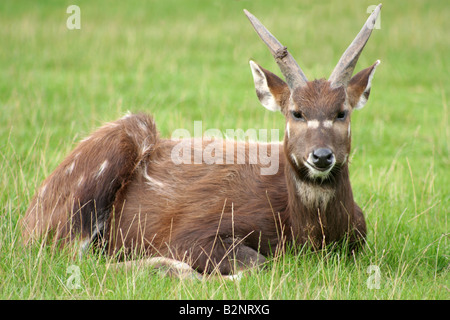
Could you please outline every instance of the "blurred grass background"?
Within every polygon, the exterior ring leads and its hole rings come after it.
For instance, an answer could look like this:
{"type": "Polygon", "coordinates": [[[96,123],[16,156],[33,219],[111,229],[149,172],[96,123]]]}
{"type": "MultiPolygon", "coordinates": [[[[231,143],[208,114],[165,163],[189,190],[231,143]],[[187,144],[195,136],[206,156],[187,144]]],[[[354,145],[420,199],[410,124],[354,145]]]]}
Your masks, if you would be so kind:
{"type": "MultiPolygon", "coordinates": [[[[199,1],[40,1],[6,0],[0,2],[0,211],[0,270],[2,298],[33,298],[78,297],[67,291],[55,289],[46,294],[55,273],[63,278],[68,259],[51,255],[48,262],[31,263],[42,255],[42,251],[21,251],[17,220],[24,213],[37,186],[58,164],[79,140],[104,122],[115,120],[128,111],[145,111],[153,115],[163,136],[168,137],[176,128],[186,128],[192,132],[194,120],[203,120],[203,129],[277,128],[284,133],[284,120],[281,114],[269,112],[260,106],[255,94],[248,60],[253,59],[265,67],[279,74],[276,64],[265,46],[256,35],[242,11],[244,7],[257,16],[290,51],[310,79],[328,77],[339,58],[366,20],[368,6],[378,4],[370,1],[199,1]],[[66,27],[67,7],[76,3],[81,9],[81,30],[70,30],[66,27]],[[47,266],[37,275],[48,274],[40,281],[33,277],[36,266],[47,266]]],[[[295,269],[275,268],[280,284],[269,298],[379,298],[450,298],[449,289],[449,144],[448,99],[449,95],[450,11],[447,1],[423,1],[383,1],[380,29],[374,31],[358,62],[356,72],[381,59],[367,107],[353,115],[352,124],[353,143],[351,177],[356,200],[364,208],[369,228],[368,248],[357,263],[325,270],[316,282],[314,267],[323,260],[296,261],[295,269]],[[385,281],[381,290],[365,290],[366,268],[369,264],[380,265],[385,281]],[[333,282],[333,271],[348,282],[333,282]],[[298,294],[307,282],[308,293],[298,294]],[[296,282],[285,281],[288,273],[296,282]]],[[[149,296],[138,290],[141,294],[108,295],[95,283],[80,297],[229,298],[233,293],[219,290],[214,284],[203,284],[198,293],[181,284],[178,293],[149,296]]],[[[265,281],[274,282],[268,273],[249,285],[257,289],[246,293],[238,290],[240,298],[266,298],[265,281]]]]}

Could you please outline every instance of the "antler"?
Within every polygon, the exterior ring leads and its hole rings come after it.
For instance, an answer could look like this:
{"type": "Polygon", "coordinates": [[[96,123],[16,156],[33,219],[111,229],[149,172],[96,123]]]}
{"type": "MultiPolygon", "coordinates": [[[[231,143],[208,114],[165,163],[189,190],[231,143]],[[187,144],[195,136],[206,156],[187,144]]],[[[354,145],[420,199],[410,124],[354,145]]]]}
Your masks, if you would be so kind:
{"type": "Polygon", "coordinates": [[[376,20],[381,10],[382,4],[379,4],[369,17],[361,30],[342,56],[336,66],[329,78],[329,80],[331,83],[332,87],[346,86],[350,80],[354,70],[356,64],[361,53],[373,30],[376,20]]]}
{"type": "Polygon", "coordinates": [[[298,87],[304,86],[308,80],[302,70],[298,65],[292,56],[288,51],[262,24],[259,20],[244,8],[244,12],[250,21],[258,35],[264,42],[268,47],[270,51],[275,59],[281,71],[284,76],[289,87],[292,91],[298,87]]]}

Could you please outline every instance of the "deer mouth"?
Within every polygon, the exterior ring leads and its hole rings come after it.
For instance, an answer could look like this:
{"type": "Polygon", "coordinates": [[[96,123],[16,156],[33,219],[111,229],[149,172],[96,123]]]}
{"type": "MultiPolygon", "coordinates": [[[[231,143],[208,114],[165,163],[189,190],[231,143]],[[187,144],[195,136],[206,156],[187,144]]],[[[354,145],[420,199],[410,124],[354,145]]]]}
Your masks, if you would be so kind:
{"type": "Polygon", "coordinates": [[[317,178],[326,179],[329,175],[333,168],[335,163],[325,168],[321,168],[316,166],[312,164],[308,161],[304,161],[305,168],[306,166],[308,170],[308,174],[310,178],[317,178]]]}
{"type": "Polygon", "coordinates": [[[324,172],[331,171],[332,167],[333,166],[330,166],[326,168],[320,168],[311,163],[307,161],[305,161],[305,165],[309,168],[314,170],[315,171],[324,172]]]}

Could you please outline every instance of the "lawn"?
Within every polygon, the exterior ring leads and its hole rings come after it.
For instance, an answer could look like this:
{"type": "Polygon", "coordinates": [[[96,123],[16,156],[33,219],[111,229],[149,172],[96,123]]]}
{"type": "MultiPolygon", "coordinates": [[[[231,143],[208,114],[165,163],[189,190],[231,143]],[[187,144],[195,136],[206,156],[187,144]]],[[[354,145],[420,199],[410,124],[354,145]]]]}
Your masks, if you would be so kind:
{"type": "Polygon", "coordinates": [[[176,128],[185,128],[193,132],[194,121],[202,121],[203,129],[277,129],[284,133],[284,117],[261,107],[256,97],[248,61],[250,57],[279,75],[276,64],[242,12],[244,8],[255,14],[289,49],[310,79],[327,77],[368,16],[367,6],[379,3],[346,1],[206,1],[24,1],[4,0],[0,5],[0,299],[420,299],[450,299],[450,232],[448,222],[450,203],[449,111],[450,37],[450,14],[447,1],[386,1],[383,5],[380,28],[375,30],[359,60],[356,71],[366,68],[378,59],[382,61],[375,76],[369,101],[365,108],[352,115],[351,179],[355,198],[364,211],[368,227],[367,246],[355,257],[327,251],[313,253],[305,249],[300,255],[273,256],[266,269],[247,275],[240,281],[213,280],[197,282],[163,278],[150,269],[112,272],[107,258],[92,253],[78,260],[70,251],[53,251],[44,246],[22,247],[18,223],[37,187],[80,140],[104,122],[115,120],[129,111],[146,111],[154,116],[162,136],[169,138],[176,128]],[[66,8],[75,2],[81,9],[81,29],[68,30],[66,8]]]}

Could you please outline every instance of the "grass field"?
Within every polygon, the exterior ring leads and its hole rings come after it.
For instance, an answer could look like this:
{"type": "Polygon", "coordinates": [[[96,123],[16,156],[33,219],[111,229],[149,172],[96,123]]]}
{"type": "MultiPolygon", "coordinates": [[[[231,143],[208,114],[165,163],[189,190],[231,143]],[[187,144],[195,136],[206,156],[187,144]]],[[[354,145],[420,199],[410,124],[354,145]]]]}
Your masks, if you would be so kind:
{"type": "Polygon", "coordinates": [[[240,282],[224,282],[219,279],[199,282],[162,278],[150,270],[111,272],[108,259],[91,254],[77,261],[69,251],[55,252],[43,246],[22,247],[18,223],[37,187],[52,171],[77,142],[101,124],[123,116],[128,110],[152,113],[163,136],[168,137],[177,127],[192,130],[195,119],[203,121],[203,128],[234,129],[285,128],[282,114],[271,113],[260,106],[255,94],[248,61],[251,57],[268,69],[279,73],[271,55],[256,35],[242,11],[245,7],[257,16],[287,46],[310,79],[328,76],[342,53],[364,23],[370,1],[291,1],[187,1],[24,1],[4,0],[0,4],[0,299],[450,299],[450,247],[449,243],[450,173],[449,143],[450,51],[450,12],[447,1],[387,1],[383,3],[380,29],[375,30],[359,60],[357,71],[380,59],[367,106],[352,116],[353,151],[350,171],[355,198],[365,212],[368,228],[368,242],[365,250],[355,257],[326,252],[274,257],[266,269],[244,277],[240,282]],[[81,30],[68,30],[66,7],[77,3],[81,9],[81,30]],[[70,285],[74,275],[79,286],[70,285]]]}

